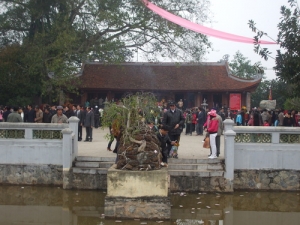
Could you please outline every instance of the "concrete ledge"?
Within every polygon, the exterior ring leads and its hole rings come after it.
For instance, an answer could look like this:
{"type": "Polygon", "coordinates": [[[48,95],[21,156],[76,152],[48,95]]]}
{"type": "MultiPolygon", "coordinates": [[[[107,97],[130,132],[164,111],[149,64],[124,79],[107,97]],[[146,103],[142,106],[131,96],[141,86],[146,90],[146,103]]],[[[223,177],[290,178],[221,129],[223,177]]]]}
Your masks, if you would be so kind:
{"type": "Polygon", "coordinates": [[[209,158],[203,159],[186,159],[180,158],[176,159],[172,158],[168,159],[168,163],[171,164],[203,164],[220,163],[224,163],[224,158],[220,157],[221,158],[213,159],[207,159],[209,158]]]}
{"type": "Polygon", "coordinates": [[[83,168],[78,168],[74,167],[73,169],[73,173],[76,174],[88,174],[92,175],[99,174],[107,174],[107,168],[87,168],[81,167],[83,168]]]}
{"type": "Polygon", "coordinates": [[[171,170],[222,170],[224,169],[222,164],[218,163],[215,163],[211,164],[168,164],[168,169],[171,170]]]}
{"type": "Polygon", "coordinates": [[[150,219],[148,220],[161,219],[170,219],[171,213],[171,209],[170,198],[166,197],[154,197],[156,198],[150,197],[131,198],[113,197],[108,197],[108,195],[105,199],[105,208],[104,212],[106,218],[126,218],[128,219],[133,218],[150,219]]]}
{"type": "Polygon", "coordinates": [[[86,167],[95,168],[99,168],[99,162],[75,162],[75,166],[78,167],[86,167]]]}
{"type": "Polygon", "coordinates": [[[113,166],[107,170],[107,196],[112,197],[126,197],[130,198],[147,197],[155,196],[156,197],[168,197],[168,172],[166,168],[162,168],[161,170],[143,171],[135,171],[119,170],[115,169],[115,166],[113,166]]]}
{"type": "Polygon", "coordinates": [[[115,162],[116,157],[101,157],[85,156],[77,156],[76,159],[78,161],[93,162],[115,162]]]}
{"type": "Polygon", "coordinates": [[[195,176],[200,177],[217,177],[225,175],[223,170],[218,171],[218,170],[213,171],[205,170],[197,170],[169,170],[169,174],[172,176],[186,176],[191,177],[195,176]]]}

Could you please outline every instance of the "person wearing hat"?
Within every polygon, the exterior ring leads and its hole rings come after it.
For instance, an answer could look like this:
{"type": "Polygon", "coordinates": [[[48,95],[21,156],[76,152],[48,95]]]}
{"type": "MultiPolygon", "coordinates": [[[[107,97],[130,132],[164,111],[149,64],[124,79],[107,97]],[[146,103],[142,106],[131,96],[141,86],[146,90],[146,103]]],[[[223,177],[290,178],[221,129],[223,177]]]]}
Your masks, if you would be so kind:
{"type": "MultiPolygon", "coordinates": [[[[170,128],[169,135],[171,141],[177,141],[178,145],[179,144],[181,132],[182,132],[185,121],[185,119],[181,110],[177,109],[176,110],[175,102],[171,101],[169,104],[170,109],[165,112],[163,116],[162,123],[163,126],[167,126],[170,128]]],[[[168,156],[170,152],[171,151],[172,145],[168,145],[168,156]]],[[[177,154],[173,157],[177,158],[177,154]]]]}
{"type": "Polygon", "coordinates": [[[219,121],[216,116],[216,110],[214,110],[212,109],[209,113],[208,115],[209,117],[207,121],[204,125],[204,128],[206,128],[208,133],[209,133],[210,144],[211,150],[211,155],[207,158],[213,159],[217,158],[216,138],[218,132],[219,122],[219,121]]]}
{"type": "Polygon", "coordinates": [[[63,107],[61,106],[57,106],[56,114],[52,116],[51,123],[66,123],[68,122],[68,118],[63,114],[63,107]]]}

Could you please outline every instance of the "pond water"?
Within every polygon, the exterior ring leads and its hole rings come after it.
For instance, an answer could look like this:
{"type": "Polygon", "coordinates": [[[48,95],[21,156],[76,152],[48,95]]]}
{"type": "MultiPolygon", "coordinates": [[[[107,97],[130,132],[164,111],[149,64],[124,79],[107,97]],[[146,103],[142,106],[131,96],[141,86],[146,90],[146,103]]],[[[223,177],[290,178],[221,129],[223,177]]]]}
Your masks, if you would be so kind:
{"type": "Polygon", "coordinates": [[[116,224],[131,225],[145,224],[188,225],[204,224],[205,225],[279,225],[300,224],[300,197],[299,192],[236,192],[232,194],[214,193],[215,194],[203,193],[175,193],[171,194],[172,213],[171,220],[165,221],[128,220],[112,219],[105,219],[103,214],[104,212],[104,200],[106,193],[102,191],[64,190],[57,187],[5,186],[0,186],[0,225],[33,225],[37,224],[50,225],[112,225],[116,224]]]}

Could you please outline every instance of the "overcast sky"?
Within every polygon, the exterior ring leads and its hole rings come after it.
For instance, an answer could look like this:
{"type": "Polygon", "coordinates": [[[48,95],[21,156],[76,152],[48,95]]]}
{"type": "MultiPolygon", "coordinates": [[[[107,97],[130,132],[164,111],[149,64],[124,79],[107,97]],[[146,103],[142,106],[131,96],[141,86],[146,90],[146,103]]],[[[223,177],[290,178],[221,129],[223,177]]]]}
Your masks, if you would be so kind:
{"type": "MultiPolygon", "coordinates": [[[[254,37],[255,33],[252,32],[247,23],[252,19],[256,24],[257,28],[267,33],[276,40],[278,31],[277,25],[280,20],[280,7],[283,5],[288,5],[287,0],[214,0],[210,0],[211,4],[212,20],[214,21],[209,27],[226,32],[248,37],[254,37]]],[[[253,44],[246,44],[228,41],[211,37],[209,38],[215,50],[206,56],[207,62],[215,62],[221,59],[226,54],[230,55],[229,61],[233,60],[233,56],[238,50],[254,64],[256,62],[261,61],[263,66],[269,69],[265,71],[267,79],[276,79],[275,73],[272,69],[275,65],[275,61],[271,58],[267,61],[263,60],[260,56],[253,52],[253,44]]],[[[279,45],[263,45],[263,47],[268,47],[274,58],[276,55],[276,51],[279,47],[279,45]]],[[[271,40],[266,37],[263,40],[271,40]]]]}

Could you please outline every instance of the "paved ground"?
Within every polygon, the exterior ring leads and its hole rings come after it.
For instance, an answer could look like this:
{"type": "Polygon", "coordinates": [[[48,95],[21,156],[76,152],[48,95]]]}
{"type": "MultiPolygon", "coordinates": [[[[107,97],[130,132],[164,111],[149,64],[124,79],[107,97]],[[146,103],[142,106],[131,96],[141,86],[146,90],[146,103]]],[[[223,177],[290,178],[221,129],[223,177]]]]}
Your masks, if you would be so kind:
{"type": "MultiPolygon", "coordinates": [[[[108,141],[105,137],[108,133],[108,129],[107,128],[103,130],[103,128],[93,129],[93,142],[84,142],[82,141],[78,143],[79,148],[78,153],[79,156],[85,156],[106,157],[115,157],[115,154],[110,151],[107,151],[107,147],[108,141]]],[[[204,138],[203,136],[197,136],[193,132],[193,136],[185,135],[183,130],[181,137],[180,145],[178,153],[180,158],[191,159],[200,159],[207,158],[209,153],[209,149],[202,148],[203,144],[202,142],[204,138]]],[[[221,138],[221,151],[220,158],[224,158],[224,149],[223,145],[224,141],[224,135],[221,138]]],[[[114,148],[116,141],[114,141],[112,145],[112,149],[114,148]]],[[[85,137],[85,129],[83,129],[83,137],[85,137]]]]}

